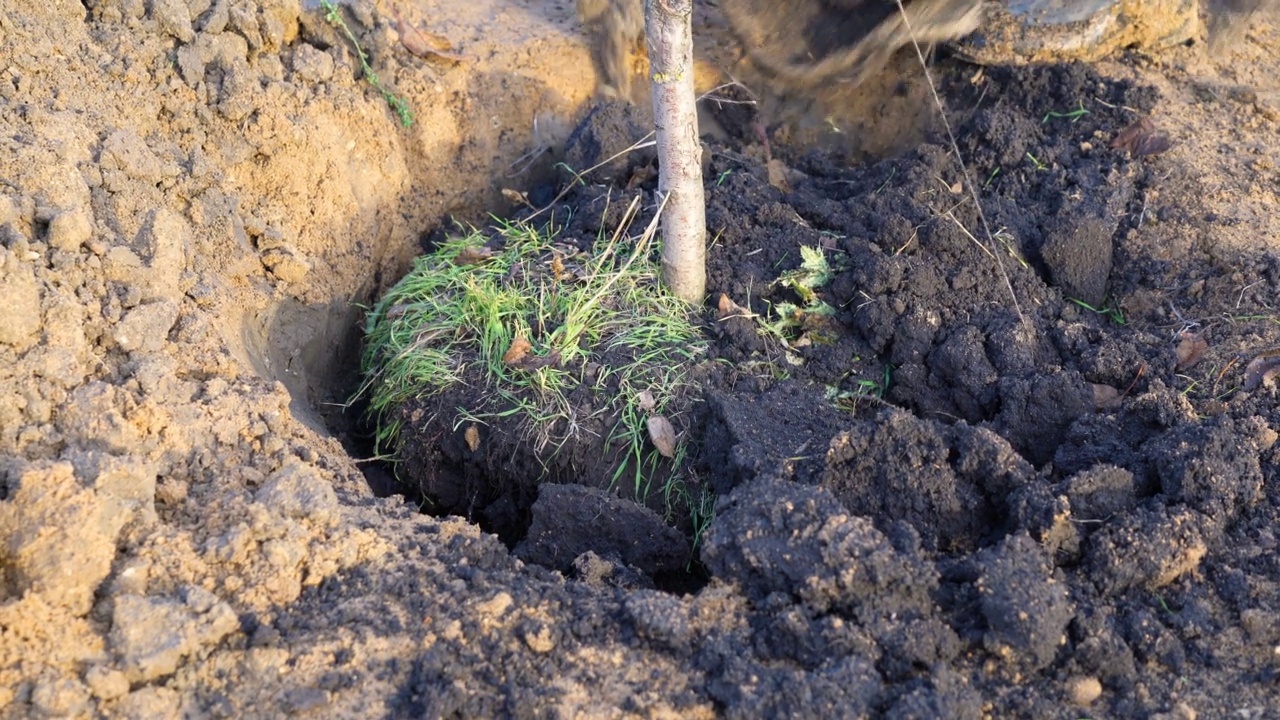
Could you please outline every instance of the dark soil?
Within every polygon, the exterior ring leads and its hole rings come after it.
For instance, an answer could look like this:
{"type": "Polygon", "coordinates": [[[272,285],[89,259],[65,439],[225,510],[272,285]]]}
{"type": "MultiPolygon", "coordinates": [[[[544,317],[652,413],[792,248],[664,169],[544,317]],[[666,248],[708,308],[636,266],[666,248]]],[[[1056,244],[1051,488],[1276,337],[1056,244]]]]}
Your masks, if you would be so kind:
{"type": "MultiPolygon", "coordinates": [[[[1215,228],[1229,221],[1201,211],[1194,180],[1163,166],[1160,155],[1136,158],[1108,143],[1159,104],[1156,91],[1102,78],[1083,65],[1053,66],[950,71],[942,86],[967,176],[944,138],[930,139],[904,155],[855,168],[833,153],[774,147],[773,178],[744,123],[726,123],[732,138],[712,147],[707,173],[710,289],[706,327],[713,351],[693,432],[701,449],[695,468],[720,495],[714,520],[695,550],[711,580],[695,605],[732,586],[746,600],[715,620],[665,596],[632,596],[625,606],[635,635],[707,677],[703,689],[727,717],[1077,717],[1071,689],[1099,680],[1107,693],[1090,713],[1147,718],[1189,702],[1207,716],[1263,717],[1280,710],[1280,590],[1276,532],[1280,502],[1280,392],[1273,384],[1243,391],[1247,362],[1280,342],[1280,327],[1268,309],[1280,292],[1280,257],[1228,252],[1214,242],[1215,228]],[[721,294],[767,322],[780,302],[804,303],[774,282],[799,266],[803,247],[822,248],[837,274],[817,294],[836,314],[803,318],[785,345],[747,317],[720,318],[721,294]],[[1175,349],[1179,331],[1200,333],[1210,344],[1204,358],[1182,367],[1175,349]]],[[[476,513],[476,492],[514,522],[499,529],[510,542],[528,537],[519,556],[599,584],[641,587],[687,558],[686,539],[616,497],[546,485],[547,477],[520,475],[520,461],[478,465],[460,441],[428,436],[415,458],[472,480],[455,498],[425,488],[446,509],[491,523],[500,512],[476,513]]],[[[652,178],[627,192],[618,186],[643,176],[633,159],[561,201],[576,211],[562,233],[571,240],[613,230],[617,217],[602,217],[602,193],[653,192],[652,178]]],[[[596,114],[624,124],[625,111],[596,114]]]]}

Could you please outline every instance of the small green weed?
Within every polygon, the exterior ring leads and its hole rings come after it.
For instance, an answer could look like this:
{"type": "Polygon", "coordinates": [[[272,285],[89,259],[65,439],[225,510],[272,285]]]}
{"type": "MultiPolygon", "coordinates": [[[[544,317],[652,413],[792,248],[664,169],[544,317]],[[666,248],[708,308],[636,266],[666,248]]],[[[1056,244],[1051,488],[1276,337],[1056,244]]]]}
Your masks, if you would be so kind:
{"type": "Polygon", "coordinates": [[[1091,113],[1083,105],[1083,101],[1080,99],[1077,109],[1064,113],[1053,111],[1048,112],[1042,120],[1042,124],[1046,124],[1052,119],[1067,119],[1073,123],[1077,122],[1086,115],[1091,113]]]}
{"type": "Polygon", "coordinates": [[[1121,309],[1109,306],[1105,306],[1101,308],[1097,308],[1082,300],[1074,298],[1067,298],[1068,301],[1088,311],[1104,317],[1113,323],[1122,326],[1126,324],[1125,318],[1121,309]]]}
{"type": "MultiPolygon", "coordinates": [[[[804,359],[794,352],[797,348],[814,343],[825,343],[833,341],[832,324],[837,311],[820,297],[817,291],[831,281],[837,270],[828,259],[821,247],[801,246],[801,267],[781,273],[770,287],[790,291],[799,301],[785,300],[769,303],[770,309],[766,317],[742,311],[755,320],[757,333],[776,346],[788,364],[803,365],[804,359]]],[[[785,376],[787,371],[768,361],[759,366],[767,370],[766,374],[775,378],[785,376]]]]}
{"type": "Polygon", "coordinates": [[[882,401],[890,386],[892,379],[892,366],[886,363],[880,377],[875,379],[865,378],[853,381],[851,389],[842,389],[838,386],[833,385],[826,388],[826,398],[830,403],[843,410],[854,410],[860,401],[871,397],[882,401]]]}
{"type": "Polygon", "coordinates": [[[319,0],[324,13],[324,18],[330,25],[341,30],[351,44],[353,48],[363,73],[369,84],[377,90],[397,116],[402,126],[407,128],[413,125],[414,119],[407,101],[395,94],[385,86],[369,64],[367,53],[363,50],[352,31],[343,18],[338,6],[333,0],[319,0]]]}

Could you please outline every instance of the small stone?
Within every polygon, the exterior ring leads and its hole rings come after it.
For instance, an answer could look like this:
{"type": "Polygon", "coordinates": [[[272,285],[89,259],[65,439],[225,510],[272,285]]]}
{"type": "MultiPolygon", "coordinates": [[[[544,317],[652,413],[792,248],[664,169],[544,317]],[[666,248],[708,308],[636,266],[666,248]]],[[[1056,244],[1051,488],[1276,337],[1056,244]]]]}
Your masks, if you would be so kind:
{"type": "Polygon", "coordinates": [[[1089,706],[1101,696],[1103,689],[1101,683],[1096,677],[1088,676],[1074,676],[1067,681],[1067,693],[1072,703],[1078,707],[1084,708],[1089,706]]]}

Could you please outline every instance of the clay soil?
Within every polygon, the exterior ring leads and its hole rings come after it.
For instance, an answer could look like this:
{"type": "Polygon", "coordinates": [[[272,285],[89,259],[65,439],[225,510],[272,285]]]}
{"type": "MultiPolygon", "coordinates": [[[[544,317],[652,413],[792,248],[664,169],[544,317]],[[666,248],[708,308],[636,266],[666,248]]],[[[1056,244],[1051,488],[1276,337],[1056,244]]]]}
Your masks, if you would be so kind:
{"type": "MultiPolygon", "coordinates": [[[[1272,717],[1280,712],[1280,395],[1273,364],[1280,334],[1280,29],[1257,21],[1230,55],[1211,59],[1199,44],[1083,65],[979,68],[943,59],[934,70],[967,174],[956,161],[918,74],[892,80],[851,106],[761,98],[770,156],[741,106],[717,110],[708,168],[711,296],[702,318],[709,349],[701,395],[686,427],[698,448],[693,468],[718,495],[714,519],[696,541],[619,496],[560,482],[512,500],[503,527],[466,507],[429,516],[398,492],[347,402],[354,387],[363,313],[452,222],[521,214],[499,191],[522,190],[540,207],[566,186],[555,162],[581,158],[595,73],[571,8],[546,3],[427,0],[400,8],[407,21],[449,38],[462,62],[411,56],[399,42],[390,5],[360,1],[341,8],[382,79],[406,99],[417,120],[406,129],[361,78],[350,46],[310,3],[155,0],[0,3],[0,714],[6,717],[1142,717],[1272,717]],[[817,296],[836,311],[792,329],[786,346],[758,329],[779,302],[804,300],[771,283],[801,263],[801,247],[820,248],[836,270],[817,296]],[[1143,117],[1153,124],[1124,148],[1112,142],[1143,117]],[[747,312],[720,313],[721,294],[747,312]]],[[[639,153],[555,201],[576,218],[566,236],[590,237],[604,224],[599,198],[653,194],[639,153]]],[[[625,112],[596,113],[592,138],[626,130],[625,112]]],[[[444,471],[469,472],[444,443],[427,453],[444,471]]]]}

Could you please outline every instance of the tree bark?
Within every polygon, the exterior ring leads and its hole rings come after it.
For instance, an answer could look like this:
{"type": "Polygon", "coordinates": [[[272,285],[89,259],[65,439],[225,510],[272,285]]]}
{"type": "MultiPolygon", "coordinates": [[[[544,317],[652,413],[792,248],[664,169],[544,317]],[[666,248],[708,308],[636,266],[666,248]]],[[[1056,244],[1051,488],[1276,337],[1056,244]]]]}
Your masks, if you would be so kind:
{"type": "Polygon", "coordinates": [[[645,0],[645,16],[659,163],[659,200],[666,200],[661,223],[663,281],[676,296],[693,303],[702,303],[706,289],[705,204],[693,69],[692,0],[645,0]]]}

